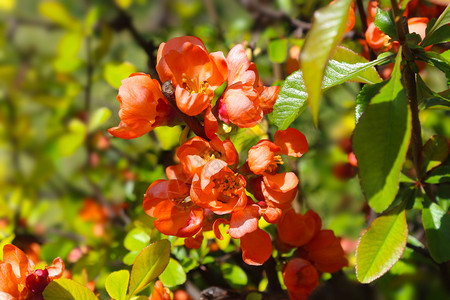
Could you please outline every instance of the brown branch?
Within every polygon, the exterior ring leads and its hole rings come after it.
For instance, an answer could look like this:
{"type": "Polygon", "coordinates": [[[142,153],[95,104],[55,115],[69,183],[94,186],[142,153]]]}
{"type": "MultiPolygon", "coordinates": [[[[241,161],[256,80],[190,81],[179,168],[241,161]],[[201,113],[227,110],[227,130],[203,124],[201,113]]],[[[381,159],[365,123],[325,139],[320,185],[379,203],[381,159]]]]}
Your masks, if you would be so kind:
{"type": "Polygon", "coordinates": [[[204,128],[201,124],[198,119],[192,116],[189,116],[183,113],[178,107],[176,103],[175,96],[175,89],[170,79],[162,84],[162,92],[172,107],[176,110],[183,120],[196,135],[205,139],[209,141],[210,140],[206,135],[204,128]]]}

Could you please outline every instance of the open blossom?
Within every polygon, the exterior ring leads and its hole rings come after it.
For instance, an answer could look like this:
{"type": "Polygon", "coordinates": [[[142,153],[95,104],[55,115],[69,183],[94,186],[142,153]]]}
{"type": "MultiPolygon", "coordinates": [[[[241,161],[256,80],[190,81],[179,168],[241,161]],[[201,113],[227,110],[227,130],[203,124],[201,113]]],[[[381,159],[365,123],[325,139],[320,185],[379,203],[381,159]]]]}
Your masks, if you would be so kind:
{"type": "Polygon", "coordinates": [[[315,212],[311,210],[307,211],[304,215],[297,213],[292,209],[288,209],[277,224],[278,232],[278,236],[281,241],[285,244],[291,247],[299,247],[304,245],[311,241],[318,233],[321,227],[321,221],[319,216],[315,212]]]}
{"type": "Polygon", "coordinates": [[[266,87],[260,82],[258,73],[256,66],[253,62],[249,62],[243,45],[239,44],[231,49],[227,56],[228,67],[228,76],[227,87],[223,95],[219,100],[219,116],[226,123],[230,122],[240,127],[252,127],[261,122],[263,115],[271,112],[279,91],[279,87],[266,87]]]}
{"type": "Polygon", "coordinates": [[[109,129],[108,132],[117,137],[126,139],[137,138],[147,133],[156,127],[168,124],[169,120],[173,117],[174,113],[173,109],[161,92],[161,88],[157,80],[153,79],[148,75],[143,73],[135,73],[123,80],[117,98],[120,104],[119,116],[121,120],[119,126],[109,129]]]}
{"type": "Polygon", "coordinates": [[[159,231],[167,235],[171,235],[181,237],[190,237],[197,233],[203,225],[204,211],[201,207],[196,206],[191,200],[189,194],[189,187],[183,182],[176,180],[157,180],[149,187],[144,197],[143,207],[145,212],[149,215],[156,218],[154,225],[159,231]]]}
{"type": "Polygon", "coordinates": [[[178,108],[184,113],[191,116],[197,115],[204,111],[210,104],[214,96],[214,91],[226,80],[228,69],[226,60],[222,52],[209,53],[201,40],[195,37],[189,36],[173,38],[166,43],[162,43],[158,49],[157,62],[156,68],[162,82],[171,80],[175,88],[175,97],[178,108]]]}
{"type": "Polygon", "coordinates": [[[17,299],[19,300],[44,299],[42,293],[50,281],[62,277],[65,267],[64,263],[60,257],[53,260],[53,265],[44,269],[35,269],[34,263],[30,260],[22,250],[11,244],[8,244],[3,247],[3,262],[0,260],[0,299],[11,300],[17,299]]]}

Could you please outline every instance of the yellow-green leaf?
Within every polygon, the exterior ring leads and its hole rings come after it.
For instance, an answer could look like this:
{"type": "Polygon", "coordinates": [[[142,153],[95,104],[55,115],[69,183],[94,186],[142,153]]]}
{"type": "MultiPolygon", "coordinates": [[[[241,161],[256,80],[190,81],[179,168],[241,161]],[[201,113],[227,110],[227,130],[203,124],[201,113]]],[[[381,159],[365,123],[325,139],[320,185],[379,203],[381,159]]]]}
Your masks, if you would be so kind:
{"type": "Polygon", "coordinates": [[[110,62],[105,65],[105,66],[103,70],[103,75],[106,81],[113,87],[117,89],[121,86],[121,81],[126,78],[137,70],[135,66],[128,62],[118,63],[110,62]]]}
{"type": "Polygon", "coordinates": [[[55,23],[66,28],[71,29],[81,28],[80,22],[73,17],[63,4],[57,1],[45,1],[39,5],[39,10],[41,14],[49,19],[55,23]]]}
{"type": "Polygon", "coordinates": [[[105,287],[109,295],[115,300],[123,300],[126,298],[127,290],[130,274],[128,270],[121,270],[112,273],[108,276],[105,283],[105,287]]]}
{"type": "Polygon", "coordinates": [[[44,299],[47,300],[98,300],[94,293],[86,287],[73,280],[63,278],[51,281],[45,289],[43,293],[44,299]]]}

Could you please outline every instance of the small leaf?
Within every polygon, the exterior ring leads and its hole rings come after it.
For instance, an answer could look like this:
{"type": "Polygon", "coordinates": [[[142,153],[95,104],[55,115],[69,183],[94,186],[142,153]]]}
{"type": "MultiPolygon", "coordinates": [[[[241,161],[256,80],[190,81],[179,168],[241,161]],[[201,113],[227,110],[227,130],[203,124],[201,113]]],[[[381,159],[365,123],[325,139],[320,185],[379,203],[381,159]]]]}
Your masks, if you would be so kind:
{"type": "Polygon", "coordinates": [[[450,61],[448,60],[443,56],[437,53],[430,51],[423,53],[417,53],[417,58],[425,62],[436,67],[440,70],[446,75],[447,79],[447,83],[450,83],[450,61]]]}
{"type": "Polygon", "coordinates": [[[442,166],[440,166],[430,171],[425,180],[426,183],[437,184],[446,182],[450,182],[450,166],[446,165],[442,166]]]}
{"type": "Polygon", "coordinates": [[[387,35],[394,39],[398,40],[395,23],[391,11],[385,11],[377,7],[377,11],[374,23],[379,29],[387,35]]]}
{"type": "Polygon", "coordinates": [[[424,207],[422,211],[422,219],[426,234],[427,240],[428,248],[433,259],[438,263],[442,263],[450,259],[450,215],[445,211],[441,207],[434,203],[429,203],[429,205],[424,207]]]}
{"type": "Polygon", "coordinates": [[[124,247],[129,250],[132,251],[140,251],[149,244],[150,240],[150,236],[142,229],[138,228],[135,228],[130,231],[127,234],[124,240],[124,247]]]}
{"type": "Polygon", "coordinates": [[[399,260],[405,250],[408,234],[406,218],[406,212],[402,207],[398,207],[392,211],[375,219],[369,228],[360,239],[356,252],[356,271],[357,279],[362,283],[370,283],[384,274],[399,260]]]}
{"type": "Polygon", "coordinates": [[[442,31],[438,32],[440,28],[446,25],[446,24],[450,23],[450,6],[449,4],[430,29],[427,28],[427,33],[424,39],[421,44],[423,47],[433,44],[433,39],[437,39],[433,36],[435,35],[442,34],[442,31]]]}
{"type": "Polygon", "coordinates": [[[111,113],[109,109],[105,107],[100,107],[102,108],[98,108],[91,116],[90,115],[88,128],[89,132],[91,132],[97,129],[110,117],[111,113]]]}
{"type": "Polygon", "coordinates": [[[129,280],[130,274],[128,270],[122,270],[111,273],[106,279],[105,286],[105,287],[109,295],[115,300],[124,300],[126,297],[129,280]]]}
{"type": "Polygon", "coordinates": [[[43,293],[44,299],[47,300],[98,300],[98,299],[91,290],[75,281],[68,279],[61,279],[53,280],[48,284],[43,293]]]}
{"type": "Polygon", "coordinates": [[[440,135],[434,135],[426,142],[422,150],[421,156],[421,167],[422,173],[426,172],[442,163],[447,157],[449,153],[449,146],[445,137],[440,135]]]}
{"type": "Polygon", "coordinates": [[[71,15],[67,9],[60,2],[56,1],[45,1],[39,5],[39,10],[41,14],[49,19],[55,23],[66,28],[71,29],[81,28],[81,24],[73,17],[71,15]]]}
{"type": "Polygon", "coordinates": [[[131,273],[130,285],[129,290],[130,295],[133,295],[145,288],[148,284],[163,272],[169,262],[170,256],[170,242],[167,240],[161,240],[147,246],[137,257],[133,266],[131,273]]]}
{"type": "Polygon", "coordinates": [[[180,263],[176,260],[172,258],[171,258],[169,262],[169,263],[164,271],[160,276],[159,274],[159,278],[165,286],[170,287],[174,287],[183,284],[186,280],[186,273],[185,273],[183,268],[180,263]]]}
{"type": "Polygon", "coordinates": [[[372,100],[356,126],[353,138],[353,149],[358,162],[359,173],[364,193],[371,207],[377,212],[383,212],[394,200],[398,190],[400,175],[403,163],[405,159],[411,134],[411,115],[407,99],[400,80],[400,71],[401,51],[399,51],[393,72],[389,81],[372,100]]]}
{"type": "Polygon", "coordinates": [[[275,63],[283,63],[286,59],[287,55],[288,41],[287,39],[278,39],[270,42],[269,43],[268,48],[268,52],[270,60],[275,63]]]}
{"type": "Polygon", "coordinates": [[[221,273],[222,273],[225,280],[229,283],[232,288],[238,289],[246,286],[248,282],[248,278],[246,274],[239,266],[228,263],[223,263],[220,267],[221,273]]]}
{"type": "Polygon", "coordinates": [[[133,73],[136,72],[136,67],[130,63],[129,62],[117,63],[110,62],[105,65],[105,66],[103,70],[103,75],[106,81],[113,87],[117,89],[121,86],[121,81],[126,78],[133,73]]]}
{"type": "Polygon", "coordinates": [[[155,127],[154,131],[160,143],[162,149],[165,150],[170,150],[172,149],[180,143],[180,137],[182,133],[182,130],[180,126],[178,126],[170,127],[166,126],[155,127]]]}
{"type": "Polygon", "coordinates": [[[306,89],[308,93],[308,100],[312,111],[314,123],[318,123],[319,106],[322,90],[322,81],[327,62],[332,52],[340,41],[346,29],[351,0],[340,0],[329,6],[322,8],[315,12],[312,26],[306,38],[305,43],[300,54],[300,58],[306,89]]]}

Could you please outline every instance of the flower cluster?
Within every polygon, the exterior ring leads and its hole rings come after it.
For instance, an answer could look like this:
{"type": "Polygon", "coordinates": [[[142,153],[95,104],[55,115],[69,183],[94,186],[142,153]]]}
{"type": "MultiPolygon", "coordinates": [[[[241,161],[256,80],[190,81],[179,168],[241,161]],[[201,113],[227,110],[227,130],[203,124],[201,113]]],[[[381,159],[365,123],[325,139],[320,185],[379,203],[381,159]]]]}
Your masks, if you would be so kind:
{"type": "Polygon", "coordinates": [[[264,115],[271,112],[279,90],[278,86],[268,87],[264,86],[260,80],[255,64],[248,60],[244,46],[239,44],[232,48],[226,58],[222,52],[209,53],[201,40],[196,37],[186,36],[171,39],[166,43],[162,43],[158,49],[156,69],[162,82],[170,81],[174,88],[176,107],[175,109],[164,96],[158,81],[143,73],[134,73],[128,78],[123,80],[117,97],[120,103],[119,115],[121,120],[119,126],[109,129],[110,133],[117,137],[128,139],[139,137],[159,126],[177,124],[177,110],[186,115],[204,120],[207,135],[212,137],[218,119],[226,123],[231,123],[241,127],[253,127],[261,121],[264,115]],[[214,107],[212,107],[212,102],[215,96],[215,90],[226,82],[226,88],[214,107]]]}
{"type": "Polygon", "coordinates": [[[41,269],[35,269],[35,266],[32,260],[28,258],[24,252],[12,244],[8,244],[3,247],[3,262],[0,260],[0,299],[16,299],[20,300],[35,299],[35,300],[44,299],[42,295],[43,291],[50,281],[62,277],[65,269],[65,265],[61,258],[54,259],[52,266],[41,269]]]}
{"type": "Polygon", "coordinates": [[[290,128],[284,131],[276,131],[275,141],[263,140],[259,142],[249,150],[247,161],[239,168],[238,154],[232,142],[227,138],[223,141],[216,137],[208,141],[200,137],[193,137],[178,148],[176,155],[180,163],[166,169],[167,180],[157,180],[148,188],[143,205],[146,213],[155,218],[154,226],[164,234],[187,238],[185,242],[186,246],[193,248],[200,246],[203,231],[213,229],[218,239],[224,238],[219,230],[220,223],[229,225],[228,233],[232,238],[240,239],[244,262],[258,266],[268,259],[272,252],[272,244],[270,236],[257,225],[261,216],[269,223],[278,223],[284,211],[290,208],[297,191],[298,179],[294,172],[277,173],[278,165],[283,163],[281,154],[300,157],[308,150],[306,138],[298,130],[290,128]],[[254,199],[248,194],[252,193],[254,199]]]}
{"type": "Polygon", "coordinates": [[[307,211],[304,215],[296,213],[293,209],[289,209],[283,215],[277,225],[278,233],[277,247],[280,252],[287,252],[294,248],[297,248],[294,253],[294,258],[288,261],[283,270],[283,277],[291,299],[306,299],[318,284],[319,272],[333,273],[338,271],[348,264],[347,258],[338,238],[334,235],[333,231],[321,229],[322,224],[319,216],[312,210],[307,211]]]}

